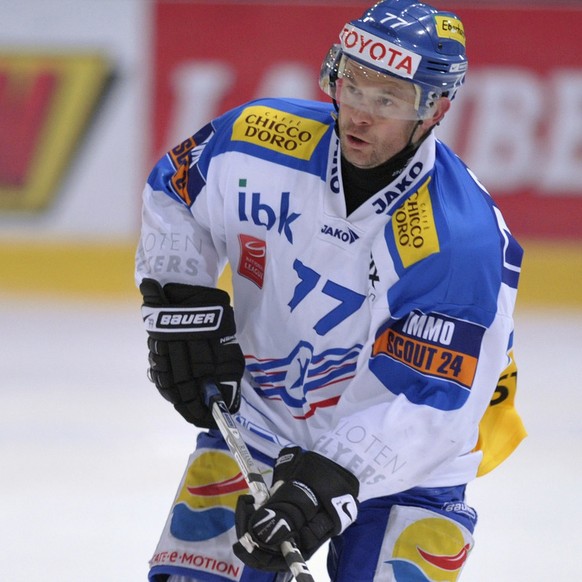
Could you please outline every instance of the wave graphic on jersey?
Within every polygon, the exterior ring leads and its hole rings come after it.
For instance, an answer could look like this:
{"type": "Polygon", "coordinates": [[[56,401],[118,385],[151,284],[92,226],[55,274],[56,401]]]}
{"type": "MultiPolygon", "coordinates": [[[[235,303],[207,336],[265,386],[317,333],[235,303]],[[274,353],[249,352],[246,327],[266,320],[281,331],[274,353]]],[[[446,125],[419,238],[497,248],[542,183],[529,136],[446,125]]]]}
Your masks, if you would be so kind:
{"type": "Polygon", "coordinates": [[[395,543],[393,551],[393,559],[389,561],[393,568],[395,582],[456,582],[471,550],[471,543],[467,543],[459,527],[451,520],[440,518],[428,518],[414,522],[403,530],[395,543]]]}
{"type": "Polygon", "coordinates": [[[215,537],[225,532],[234,526],[234,513],[238,497],[248,491],[248,486],[242,475],[236,462],[226,453],[218,451],[205,451],[193,461],[188,470],[183,484],[174,506],[170,524],[170,531],[173,536],[183,541],[204,541],[215,537]]]}
{"type": "Polygon", "coordinates": [[[316,355],[312,345],[307,342],[300,342],[286,357],[273,359],[262,360],[246,355],[247,368],[253,376],[255,390],[264,398],[283,401],[296,419],[306,419],[315,414],[318,408],[324,408],[336,405],[343,390],[343,384],[354,376],[358,357],[362,348],[361,344],[346,348],[333,348],[316,355]]]}

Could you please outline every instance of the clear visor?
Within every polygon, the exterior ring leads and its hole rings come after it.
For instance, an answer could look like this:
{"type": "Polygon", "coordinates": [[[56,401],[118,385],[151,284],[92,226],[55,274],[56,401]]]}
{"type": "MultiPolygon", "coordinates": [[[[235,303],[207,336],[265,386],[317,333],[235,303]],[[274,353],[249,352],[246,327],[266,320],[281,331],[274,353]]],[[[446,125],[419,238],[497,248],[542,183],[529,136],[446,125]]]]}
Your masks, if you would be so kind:
{"type": "Polygon", "coordinates": [[[435,108],[435,102],[430,103],[427,107],[419,107],[422,91],[420,86],[412,82],[384,74],[362,65],[346,56],[342,55],[337,66],[337,78],[334,97],[339,104],[365,112],[377,118],[411,120],[425,119],[431,117],[435,108]]]}

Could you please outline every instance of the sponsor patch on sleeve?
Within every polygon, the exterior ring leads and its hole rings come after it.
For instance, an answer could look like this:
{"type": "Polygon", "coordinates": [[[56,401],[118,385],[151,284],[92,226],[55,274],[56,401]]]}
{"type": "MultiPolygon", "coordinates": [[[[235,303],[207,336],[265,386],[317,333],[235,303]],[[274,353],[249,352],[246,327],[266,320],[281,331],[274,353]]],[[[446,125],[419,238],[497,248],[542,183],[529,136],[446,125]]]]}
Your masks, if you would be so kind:
{"type": "Polygon", "coordinates": [[[233,125],[232,136],[232,141],[242,141],[257,145],[282,154],[305,160],[309,160],[318,144],[328,129],[327,125],[311,119],[295,115],[269,107],[254,105],[244,109],[233,125]]]}
{"type": "Polygon", "coordinates": [[[188,192],[188,175],[190,160],[190,152],[197,145],[193,137],[190,137],[172,149],[168,154],[176,171],[171,178],[171,184],[174,191],[185,203],[187,206],[191,206],[192,201],[188,192]]]}
{"type": "Polygon", "coordinates": [[[418,310],[414,310],[405,318],[393,322],[380,333],[375,341],[372,352],[372,358],[384,357],[401,364],[423,375],[449,381],[467,389],[471,388],[475,375],[483,336],[485,328],[473,323],[434,312],[426,314],[418,310]]]}
{"type": "Polygon", "coordinates": [[[189,207],[191,206],[196,197],[200,192],[205,182],[200,173],[191,169],[197,165],[200,155],[213,132],[212,124],[207,124],[193,136],[186,139],[167,153],[167,157],[175,171],[171,176],[169,186],[173,193],[185,203],[189,207]]]}
{"type": "Polygon", "coordinates": [[[431,254],[438,253],[440,249],[438,235],[435,222],[430,194],[428,187],[431,178],[429,177],[416,192],[406,199],[402,205],[394,212],[391,222],[396,245],[402,263],[405,268],[411,266],[431,254]]]}

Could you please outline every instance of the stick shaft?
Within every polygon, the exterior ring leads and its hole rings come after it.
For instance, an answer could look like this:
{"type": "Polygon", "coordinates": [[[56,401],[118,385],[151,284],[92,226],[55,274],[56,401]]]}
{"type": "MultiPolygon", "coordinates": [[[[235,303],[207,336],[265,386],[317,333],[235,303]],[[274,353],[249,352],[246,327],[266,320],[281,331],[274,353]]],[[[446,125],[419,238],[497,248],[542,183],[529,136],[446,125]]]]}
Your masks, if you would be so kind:
{"type": "MultiPolygon", "coordinates": [[[[233,418],[216,385],[210,381],[205,383],[204,388],[205,403],[210,409],[220,431],[230,451],[237,462],[253,496],[257,505],[264,503],[270,496],[269,489],[262,476],[244,441],[241,436],[233,418]]],[[[315,582],[300,551],[292,541],[286,541],[281,544],[281,550],[291,573],[298,582],[315,582]]]]}

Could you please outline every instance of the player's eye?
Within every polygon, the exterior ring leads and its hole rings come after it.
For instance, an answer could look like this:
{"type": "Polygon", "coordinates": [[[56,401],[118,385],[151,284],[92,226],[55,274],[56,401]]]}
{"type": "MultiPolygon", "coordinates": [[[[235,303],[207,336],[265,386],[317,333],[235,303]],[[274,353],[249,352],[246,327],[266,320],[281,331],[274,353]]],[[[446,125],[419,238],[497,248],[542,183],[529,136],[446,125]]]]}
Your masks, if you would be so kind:
{"type": "Polygon", "coordinates": [[[352,84],[348,84],[345,86],[348,93],[350,95],[354,97],[358,97],[362,95],[362,91],[352,84]]]}
{"type": "Polygon", "coordinates": [[[388,108],[395,106],[396,106],[397,102],[396,101],[392,96],[388,95],[384,95],[377,98],[377,105],[381,107],[388,108]]]}

